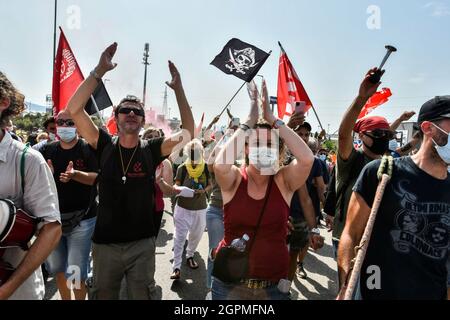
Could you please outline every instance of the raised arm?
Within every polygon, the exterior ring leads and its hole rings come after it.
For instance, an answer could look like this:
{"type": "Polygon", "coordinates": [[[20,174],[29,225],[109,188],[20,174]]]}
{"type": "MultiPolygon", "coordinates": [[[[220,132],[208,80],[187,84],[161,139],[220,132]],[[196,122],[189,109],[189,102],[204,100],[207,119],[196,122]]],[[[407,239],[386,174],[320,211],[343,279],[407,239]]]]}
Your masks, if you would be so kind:
{"type": "MultiPolygon", "coordinates": [[[[245,145],[241,142],[245,140],[246,132],[240,128],[238,128],[225,145],[218,153],[214,163],[214,171],[217,182],[221,188],[222,192],[226,192],[232,190],[239,178],[239,169],[233,165],[240,154],[239,148],[245,145]]],[[[251,109],[247,120],[243,125],[249,128],[253,128],[257,122],[258,116],[258,92],[255,84],[253,81],[247,85],[248,90],[251,101],[251,109]]]]}
{"type": "MultiPolygon", "coordinates": [[[[284,125],[279,128],[279,135],[295,158],[289,165],[284,167],[280,170],[282,173],[284,182],[290,191],[294,192],[300,188],[305,182],[310,172],[314,159],[312,152],[306,144],[292,129],[284,125]]],[[[269,124],[274,124],[277,119],[273,114],[270,108],[267,86],[265,80],[263,80],[262,91],[262,105],[264,118],[269,124]]]]}
{"type": "Polygon", "coordinates": [[[99,130],[87,113],[84,109],[84,107],[99,84],[99,79],[104,76],[105,73],[115,68],[117,64],[112,62],[112,58],[113,58],[117,49],[117,43],[113,43],[101,55],[98,65],[94,70],[95,76],[91,74],[83,81],[69,101],[67,108],[71,115],[81,136],[96,150],[99,136],[99,130]]]}
{"type": "Polygon", "coordinates": [[[164,157],[170,155],[175,147],[180,148],[187,144],[194,136],[194,120],[191,109],[188,103],[182,84],[180,75],[175,65],[169,60],[169,68],[172,78],[171,82],[166,82],[167,85],[174,90],[181,117],[181,122],[183,126],[183,130],[180,132],[165,139],[161,147],[161,152],[164,157]]]}
{"type": "MultiPolygon", "coordinates": [[[[361,83],[358,96],[356,98],[350,106],[345,113],[340,125],[339,130],[338,147],[339,145],[339,155],[344,161],[348,159],[353,149],[353,144],[352,133],[353,129],[361,110],[364,106],[368,100],[377,90],[381,82],[374,84],[369,80],[370,76],[377,70],[377,68],[373,68],[368,71],[362,83],[361,83]]],[[[384,70],[381,72],[384,73],[384,70]]]]}
{"type": "Polygon", "coordinates": [[[396,131],[399,126],[400,126],[402,122],[409,120],[411,117],[415,115],[415,112],[413,111],[405,111],[400,117],[393,122],[390,126],[391,131],[396,131]]]}

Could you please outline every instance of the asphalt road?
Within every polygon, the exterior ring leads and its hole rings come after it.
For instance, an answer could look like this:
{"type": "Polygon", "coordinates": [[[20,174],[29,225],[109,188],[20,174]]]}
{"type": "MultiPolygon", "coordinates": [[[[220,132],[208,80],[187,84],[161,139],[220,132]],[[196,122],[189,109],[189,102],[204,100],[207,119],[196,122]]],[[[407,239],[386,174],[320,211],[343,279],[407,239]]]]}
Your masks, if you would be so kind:
{"type": "MultiPolygon", "coordinates": [[[[157,239],[156,258],[156,270],[155,277],[157,288],[158,298],[165,300],[204,300],[207,294],[206,285],[206,268],[208,248],[208,236],[205,231],[194,258],[200,266],[194,271],[187,266],[184,256],[181,271],[181,279],[177,281],[170,280],[170,276],[172,272],[172,250],[174,231],[173,219],[170,210],[170,202],[166,202],[166,208],[167,210],[164,214],[160,232],[157,239]]],[[[333,257],[333,251],[331,243],[331,235],[324,227],[320,228],[321,233],[325,238],[325,245],[320,251],[316,252],[310,250],[307,255],[304,262],[304,267],[308,275],[307,279],[294,279],[291,291],[291,298],[294,300],[327,300],[335,298],[337,290],[337,268],[336,263],[333,257]]],[[[57,291],[54,279],[50,278],[46,285],[46,299],[58,300],[60,297],[57,291]]],[[[126,294],[122,293],[121,298],[126,300],[126,294]]]]}

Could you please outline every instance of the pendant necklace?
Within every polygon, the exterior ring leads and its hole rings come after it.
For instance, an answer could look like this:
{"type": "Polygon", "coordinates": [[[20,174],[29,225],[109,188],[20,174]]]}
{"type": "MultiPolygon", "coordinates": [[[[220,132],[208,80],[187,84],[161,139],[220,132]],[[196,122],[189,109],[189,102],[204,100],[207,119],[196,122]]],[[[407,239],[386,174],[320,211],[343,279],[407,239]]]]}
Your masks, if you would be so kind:
{"type": "Polygon", "coordinates": [[[137,149],[139,145],[139,142],[135,148],[126,168],[125,169],[123,159],[122,152],[120,142],[119,140],[119,149],[120,157],[122,168],[123,175],[122,178],[123,184],[125,184],[127,180],[126,176],[130,165],[132,161],[137,149]]]}

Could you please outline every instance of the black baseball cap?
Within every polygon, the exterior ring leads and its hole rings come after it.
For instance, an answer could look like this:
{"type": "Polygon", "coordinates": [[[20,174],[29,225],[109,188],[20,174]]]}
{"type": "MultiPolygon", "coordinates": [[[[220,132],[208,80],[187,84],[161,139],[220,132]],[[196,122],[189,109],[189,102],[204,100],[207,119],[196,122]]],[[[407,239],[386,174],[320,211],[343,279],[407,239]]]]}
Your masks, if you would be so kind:
{"type": "Polygon", "coordinates": [[[294,131],[298,131],[300,128],[304,128],[308,131],[310,132],[312,131],[312,127],[311,126],[308,122],[304,122],[304,123],[299,125],[294,128],[294,131]]]}
{"type": "Polygon", "coordinates": [[[443,119],[450,118],[450,95],[443,96],[438,96],[424,103],[420,110],[418,118],[418,122],[419,124],[425,121],[435,121],[443,119]]]}

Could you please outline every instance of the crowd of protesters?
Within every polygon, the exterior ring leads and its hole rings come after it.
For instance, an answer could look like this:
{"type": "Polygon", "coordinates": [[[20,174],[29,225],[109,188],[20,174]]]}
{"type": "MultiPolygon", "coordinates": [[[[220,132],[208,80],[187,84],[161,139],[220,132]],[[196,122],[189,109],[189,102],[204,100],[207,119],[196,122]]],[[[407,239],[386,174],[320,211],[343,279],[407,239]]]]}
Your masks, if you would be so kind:
{"type": "Polygon", "coordinates": [[[125,278],[128,299],[155,299],[155,249],[164,209],[164,197],[172,197],[174,227],[172,281],[182,279],[181,266],[184,249],[188,266],[193,269],[200,267],[193,257],[206,228],[209,246],[205,286],[214,300],[267,299],[286,300],[290,298],[290,286],[295,277],[308,278],[303,263],[309,248],[319,251],[325,243],[319,229],[326,226],[331,231],[339,282],[338,299],[345,295],[355,256],[373,206],[378,183],[377,173],[383,156],[394,156],[392,176],[380,205],[353,299],[447,299],[450,198],[450,96],[439,96],[424,103],[418,115],[416,132],[409,144],[399,148],[395,140],[395,131],[400,124],[413,116],[415,112],[407,112],[391,123],[383,117],[373,116],[357,119],[363,107],[381,84],[371,82],[371,75],[381,70],[371,69],[362,80],[357,96],[345,113],[340,124],[337,151],[325,148],[323,133],[313,139],[311,126],[302,112],[295,112],[287,123],[277,118],[270,109],[267,88],[264,80],[261,95],[253,82],[248,85],[250,105],[247,119],[239,124],[232,117],[226,130],[211,130],[211,125],[198,137],[194,132],[194,118],[183,88],[180,74],[174,64],[168,61],[172,80],[166,84],[175,92],[183,129],[167,137],[159,128],[152,127],[139,135],[145,123],[144,104],[131,94],[121,100],[114,112],[119,134],[114,136],[97,127],[85,111],[84,107],[104,75],[117,67],[113,60],[118,45],[114,43],[103,52],[98,64],[73,95],[65,109],[43,123],[43,133],[27,146],[14,135],[11,120],[24,110],[24,97],[4,74],[0,72],[0,229],[0,299],[43,299],[44,281],[40,268],[54,277],[62,299],[117,299],[125,278]],[[10,207],[3,205],[7,199],[36,219],[36,237],[25,247],[2,247],[10,207]],[[215,268],[226,250],[233,246],[237,239],[246,240],[247,265],[245,276],[230,282],[215,268]],[[379,283],[369,284],[373,265],[381,272],[379,283]],[[354,147],[355,134],[362,141],[362,147],[354,147]],[[93,278],[88,280],[91,256],[93,264],[93,278]]]}

